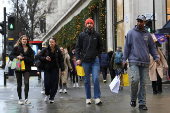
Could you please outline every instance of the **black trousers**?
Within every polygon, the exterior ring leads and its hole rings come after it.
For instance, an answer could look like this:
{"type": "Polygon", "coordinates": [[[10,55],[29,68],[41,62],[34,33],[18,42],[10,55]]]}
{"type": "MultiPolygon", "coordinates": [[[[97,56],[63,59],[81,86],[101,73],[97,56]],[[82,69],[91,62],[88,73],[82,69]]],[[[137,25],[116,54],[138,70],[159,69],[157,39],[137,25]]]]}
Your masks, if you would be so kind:
{"type": "Polygon", "coordinates": [[[78,75],[73,73],[73,83],[75,83],[75,77],[76,79],[76,83],[78,83],[78,75]]]}
{"type": "Polygon", "coordinates": [[[22,99],[22,74],[24,77],[24,82],[25,86],[24,90],[25,94],[25,99],[28,99],[29,85],[29,81],[30,73],[28,72],[22,72],[16,71],[15,74],[16,72],[17,84],[17,90],[19,99],[22,99]]]}
{"type": "Polygon", "coordinates": [[[110,73],[111,77],[111,82],[115,77],[115,71],[116,70],[112,69],[109,68],[110,73]]]}
{"type": "Polygon", "coordinates": [[[157,71],[156,69],[157,77],[157,81],[152,81],[152,87],[154,92],[162,92],[162,80],[157,71]]]}
{"type": "Polygon", "coordinates": [[[44,70],[44,78],[45,92],[46,95],[50,95],[49,101],[50,100],[54,100],[54,98],[57,92],[58,87],[59,75],[59,68],[58,70],[55,66],[55,68],[53,68],[48,71],[44,70]]]}

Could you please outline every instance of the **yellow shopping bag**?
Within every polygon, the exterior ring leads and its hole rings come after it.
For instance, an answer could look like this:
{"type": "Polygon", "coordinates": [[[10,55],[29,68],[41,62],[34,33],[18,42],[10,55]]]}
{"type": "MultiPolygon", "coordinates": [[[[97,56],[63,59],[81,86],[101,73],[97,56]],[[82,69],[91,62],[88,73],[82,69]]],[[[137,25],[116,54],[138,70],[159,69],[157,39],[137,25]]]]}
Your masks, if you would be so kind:
{"type": "Polygon", "coordinates": [[[129,80],[128,75],[129,74],[125,73],[124,72],[123,77],[124,86],[129,86],[129,80]]]}
{"type": "Polygon", "coordinates": [[[23,59],[21,62],[21,71],[25,71],[25,64],[23,59]]]}
{"type": "Polygon", "coordinates": [[[77,71],[77,75],[82,76],[86,75],[85,74],[83,67],[78,65],[79,66],[76,66],[77,71]]]}

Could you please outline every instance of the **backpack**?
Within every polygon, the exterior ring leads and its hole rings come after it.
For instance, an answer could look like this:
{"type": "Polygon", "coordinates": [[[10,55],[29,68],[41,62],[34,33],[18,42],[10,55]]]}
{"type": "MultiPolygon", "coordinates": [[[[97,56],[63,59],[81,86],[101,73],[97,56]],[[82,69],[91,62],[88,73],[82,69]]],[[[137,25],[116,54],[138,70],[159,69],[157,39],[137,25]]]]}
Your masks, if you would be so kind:
{"type": "Polygon", "coordinates": [[[122,57],[121,56],[122,52],[118,53],[119,52],[114,52],[116,53],[115,58],[115,64],[121,64],[122,62],[122,57]]]}

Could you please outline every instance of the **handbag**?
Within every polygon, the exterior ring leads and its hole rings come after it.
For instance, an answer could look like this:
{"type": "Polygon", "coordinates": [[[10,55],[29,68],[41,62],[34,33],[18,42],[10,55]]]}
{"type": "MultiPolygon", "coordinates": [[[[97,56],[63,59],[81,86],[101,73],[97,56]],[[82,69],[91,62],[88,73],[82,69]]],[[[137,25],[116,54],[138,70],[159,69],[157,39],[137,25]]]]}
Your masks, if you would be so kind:
{"type": "Polygon", "coordinates": [[[14,58],[12,62],[11,69],[19,71],[21,70],[21,61],[18,59],[14,58]]]}
{"type": "Polygon", "coordinates": [[[124,86],[129,86],[129,80],[128,75],[129,74],[125,73],[124,72],[123,77],[124,86]]]}
{"type": "Polygon", "coordinates": [[[25,71],[25,64],[23,59],[21,62],[21,71],[25,71]]]}
{"type": "Polygon", "coordinates": [[[77,67],[76,65],[77,75],[82,76],[86,75],[85,74],[83,67],[78,65],[77,67]]]}
{"type": "Polygon", "coordinates": [[[117,93],[119,92],[120,80],[119,76],[115,76],[115,77],[112,81],[109,86],[111,91],[117,93]]]}

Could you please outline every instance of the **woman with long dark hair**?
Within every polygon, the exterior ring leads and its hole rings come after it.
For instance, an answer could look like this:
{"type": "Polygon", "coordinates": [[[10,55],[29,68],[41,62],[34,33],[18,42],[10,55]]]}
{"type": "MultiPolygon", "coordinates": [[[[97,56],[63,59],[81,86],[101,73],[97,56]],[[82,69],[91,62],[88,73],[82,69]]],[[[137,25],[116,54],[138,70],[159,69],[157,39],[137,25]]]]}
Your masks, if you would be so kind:
{"type": "Polygon", "coordinates": [[[15,58],[19,59],[20,60],[24,60],[25,66],[25,71],[15,71],[17,80],[17,90],[19,99],[18,103],[19,105],[23,105],[24,103],[22,100],[22,75],[24,76],[24,80],[25,88],[24,87],[25,94],[25,104],[31,104],[30,100],[29,102],[28,99],[29,85],[29,81],[31,66],[33,64],[34,60],[34,52],[30,46],[29,44],[29,40],[27,36],[26,35],[22,35],[17,42],[14,47],[9,57],[11,61],[15,58]]]}
{"type": "Polygon", "coordinates": [[[50,103],[54,103],[54,98],[56,94],[58,88],[59,74],[59,68],[61,68],[62,73],[63,77],[65,74],[64,69],[65,71],[64,65],[64,61],[62,53],[58,46],[57,44],[56,46],[56,38],[52,37],[49,41],[49,45],[40,52],[39,56],[39,60],[44,63],[44,77],[45,91],[45,95],[46,95],[44,99],[44,101],[48,101],[48,99],[50,103]]]}

